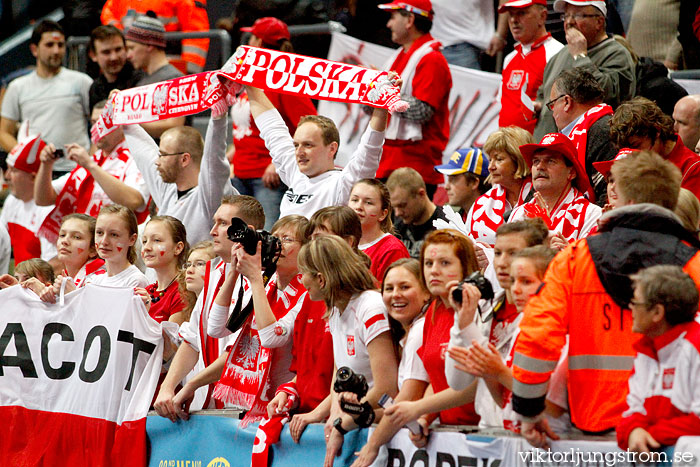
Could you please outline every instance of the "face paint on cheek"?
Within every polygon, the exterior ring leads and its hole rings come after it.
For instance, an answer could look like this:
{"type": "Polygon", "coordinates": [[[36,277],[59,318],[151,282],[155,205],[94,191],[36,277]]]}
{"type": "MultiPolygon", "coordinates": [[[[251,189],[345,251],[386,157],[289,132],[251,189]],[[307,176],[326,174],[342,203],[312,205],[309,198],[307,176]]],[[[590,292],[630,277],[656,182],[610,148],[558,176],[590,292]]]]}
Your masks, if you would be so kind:
{"type": "Polygon", "coordinates": [[[120,243],[117,243],[116,246],[117,250],[120,252],[124,249],[124,245],[120,243]]]}
{"type": "Polygon", "coordinates": [[[85,250],[83,248],[77,247],[77,250],[78,254],[82,254],[85,250]]]}
{"type": "Polygon", "coordinates": [[[165,255],[165,251],[166,249],[164,245],[159,245],[157,248],[159,251],[161,257],[165,255]]]}

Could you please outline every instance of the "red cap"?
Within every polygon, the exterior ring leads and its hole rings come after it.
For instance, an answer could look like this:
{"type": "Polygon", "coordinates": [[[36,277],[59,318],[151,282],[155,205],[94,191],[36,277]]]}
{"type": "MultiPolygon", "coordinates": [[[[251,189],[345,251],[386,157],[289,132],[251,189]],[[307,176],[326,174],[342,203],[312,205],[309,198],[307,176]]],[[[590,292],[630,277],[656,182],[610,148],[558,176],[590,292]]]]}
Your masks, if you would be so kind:
{"type": "Polygon", "coordinates": [[[390,3],[382,4],[378,5],[378,8],[385,10],[400,10],[402,9],[407,11],[427,18],[432,21],[433,20],[434,14],[430,0],[406,0],[404,1],[394,1],[390,3]]]}
{"type": "Polygon", "coordinates": [[[274,45],[284,38],[288,40],[291,38],[287,25],[282,21],[273,17],[264,17],[256,20],[252,27],[242,27],[240,30],[244,32],[249,32],[261,39],[264,44],[274,45]]]}
{"type": "Polygon", "coordinates": [[[627,157],[633,153],[638,152],[639,150],[627,148],[623,148],[618,152],[616,156],[613,160],[596,162],[592,164],[594,168],[606,178],[610,175],[611,169],[615,162],[626,157],[627,157]]]}
{"type": "Polygon", "coordinates": [[[590,201],[594,201],[595,196],[584,167],[580,163],[575,145],[568,137],[560,133],[551,133],[545,135],[542,139],[539,144],[528,144],[519,146],[522,156],[530,167],[532,166],[533,157],[535,153],[544,150],[555,152],[562,155],[566,159],[571,162],[577,175],[572,184],[580,191],[588,195],[590,201]]]}
{"type": "Polygon", "coordinates": [[[503,13],[511,9],[520,9],[529,7],[536,4],[546,6],[547,3],[546,0],[511,0],[501,5],[498,9],[498,13],[503,13]]]}
{"type": "Polygon", "coordinates": [[[32,174],[37,173],[41,163],[40,160],[39,155],[41,151],[47,144],[41,140],[39,136],[33,138],[17,145],[13,148],[7,157],[7,165],[19,170],[32,174]]]}

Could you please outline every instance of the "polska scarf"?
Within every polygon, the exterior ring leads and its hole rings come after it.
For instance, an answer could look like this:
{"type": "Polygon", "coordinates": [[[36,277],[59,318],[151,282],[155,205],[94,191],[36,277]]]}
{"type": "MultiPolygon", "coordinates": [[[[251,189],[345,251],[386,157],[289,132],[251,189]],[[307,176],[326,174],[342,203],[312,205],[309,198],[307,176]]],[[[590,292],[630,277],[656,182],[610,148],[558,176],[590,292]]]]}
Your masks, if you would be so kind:
{"type": "Polygon", "coordinates": [[[561,234],[569,243],[579,238],[581,229],[586,219],[587,208],[591,204],[585,196],[575,188],[571,187],[569,191],[562,201],[553,210],[551,216],[547,214],[546,210],[537,204],[534,199],[530,201],[523,206],[527,217],[532,218],[539,217],[543,219],[549,230],[555,231],[561,234]]]}
{"type": "Polygon", "coordinates": [[[582,167],[586,167],[587,130],[598,120],[604,116],[614,114],[613,110],[611,106],[603,103],[593,107],[584,113],[579,123],[575,125],[567,136],[572,140],[577,150],[579,161],[582,167]]]}
{"type": "Polygon", "coordinates": [[[400,90],[389,78],[387,72],[322,59],[255,47],[241,46],[220,70],[181,77],[170,80],[116,92],[91,132],[92,140],[98,140],[110,131],[114,125],[142,123],[195,114],[214,107],[228,106],[232,94],[240,92],[243,84],[266,90],[318,99],[362,104],[387,109],[393,112],[404,112],[409,104],[400,99],[400,90]]]}

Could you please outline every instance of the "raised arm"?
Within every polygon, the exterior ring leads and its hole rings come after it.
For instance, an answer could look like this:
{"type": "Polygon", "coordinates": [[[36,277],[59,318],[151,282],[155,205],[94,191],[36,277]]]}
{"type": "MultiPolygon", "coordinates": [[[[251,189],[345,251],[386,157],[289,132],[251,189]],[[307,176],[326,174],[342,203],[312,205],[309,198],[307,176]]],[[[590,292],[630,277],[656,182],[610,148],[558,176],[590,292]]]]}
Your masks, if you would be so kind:
{"type": "Polygon", "coordinates": [[[159,174],[155,165],[159,153],[159,149],[155,142],[140,125],[124,125],[122,127],[131,158],[133,159],[142,175],[148,189],[154,201],[157,206],[162,206],[166,191],[169,189],[175,189],[174,185],[164,183],[159,174]]]}
{"type": "Polygon", "coordinates": [[[39,206],[47,206],[55,204],[57,195],[51,183],[53,167],[55,161],[54,156],[55,148],[53,144],[49,143],[42,150],[39,155],[41,163],[35,178],[34,189],[34,201],[39,206]]]}
{"type": "Polygon", "coordinates": [[[223,196],[231,194],[239,194],[234,189],[229,181],[230,166],[226,156],[226,144],[228,126],[226,112],[219,118],[211,117],[206,132],[203,153],[198,180],[199,196],[203,197],[205,208],[208,212],[207,216],[212,217],[220,205],[223,196]]]}

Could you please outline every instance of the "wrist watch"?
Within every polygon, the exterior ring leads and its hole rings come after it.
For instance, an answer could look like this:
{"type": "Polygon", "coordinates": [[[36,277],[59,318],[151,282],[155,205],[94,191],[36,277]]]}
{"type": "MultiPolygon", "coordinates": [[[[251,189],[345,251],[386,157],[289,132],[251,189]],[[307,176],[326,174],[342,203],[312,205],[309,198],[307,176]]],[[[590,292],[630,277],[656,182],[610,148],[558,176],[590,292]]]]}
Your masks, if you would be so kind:
{"type": "Polygon", "coordinates": [[[576,61],[582,58],[584,58],[588,56],[584,53],[580,53],[573,56],[573,60],[576,61]]]}
{"type": "Polygon", "coordinates": [[[342,417],[339,417],[335,419],[333,423],[333,427],[343,436],[349,432],[343,428],[342,425],[342,417]]]}

